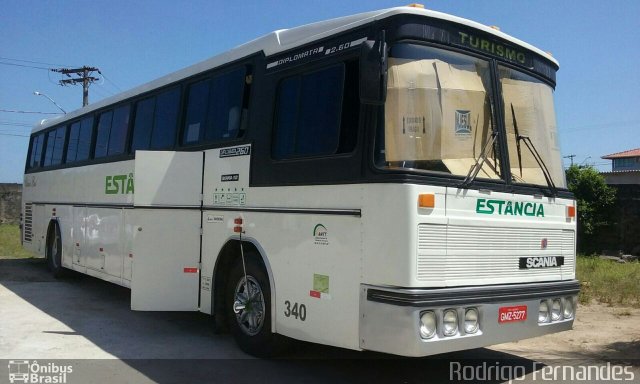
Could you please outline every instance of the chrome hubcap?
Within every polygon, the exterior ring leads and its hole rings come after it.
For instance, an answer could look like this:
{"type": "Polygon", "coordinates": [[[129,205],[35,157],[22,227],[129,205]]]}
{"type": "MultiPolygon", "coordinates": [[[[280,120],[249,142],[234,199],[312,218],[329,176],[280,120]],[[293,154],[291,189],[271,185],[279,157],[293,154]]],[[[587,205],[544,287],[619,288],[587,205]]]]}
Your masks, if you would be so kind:
{"type": "Polygon", "coordinates": [[[259,284],[252,276],[247,276],[248,285],[243,276],[239,281],[236,287],[233,306],[233,310],[236,316],[236,320],[243,332],[250,336],[253,336],[259,333],[264,323],[265,306],[263,293],[259,284]]]}

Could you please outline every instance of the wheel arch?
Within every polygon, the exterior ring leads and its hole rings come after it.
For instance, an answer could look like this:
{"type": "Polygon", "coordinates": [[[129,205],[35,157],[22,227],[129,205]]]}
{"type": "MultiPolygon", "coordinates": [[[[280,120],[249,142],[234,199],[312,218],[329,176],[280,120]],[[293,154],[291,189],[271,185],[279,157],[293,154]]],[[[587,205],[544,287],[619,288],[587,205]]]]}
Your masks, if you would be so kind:
{"type": "MultiPolygon", "coordinates": [[[[213,273],[213,289],[211,297],[211,306],[216,325],[218,328],[226,326],[226,320],[224,308],[225,302],[225,289],[227,282],[227,275],[233,265],[234,258],[241,257],[240,244],[240,236],[229,237],[221,249],[216,260],[213,273]]],[[[271,265],[266,255],[265,251],[256,239],[250,237],[242,236],[242,242],[245,254],[249,251],[253,251],[259,256],[257,261],[261,262],[267,274],[269,281],[271,300],[271,332],[276,333],[275,319],[276,295],[274,276],[271,265]]]]}

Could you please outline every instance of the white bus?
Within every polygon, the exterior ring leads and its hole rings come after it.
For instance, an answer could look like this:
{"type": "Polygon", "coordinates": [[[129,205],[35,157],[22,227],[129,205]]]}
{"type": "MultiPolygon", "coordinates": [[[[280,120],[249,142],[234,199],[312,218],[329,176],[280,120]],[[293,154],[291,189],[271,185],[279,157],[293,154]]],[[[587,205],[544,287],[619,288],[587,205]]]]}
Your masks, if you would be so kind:
{"type": "Polygon", "coordinates": [[[276,31],[193,66],[58,118],[41,122],[32,132],[24,179],[24,247],[44,256],[56,277],[69,269],[131,288],[131,309],[149,311],[200,311],[211,315],[217,326],[228,327],[243,350],[260,356],[275,352],[283,336],[321,344],[409,356],[420,356],[479,347],[572,329],[579,284],[575,279],[575,201],[566,187],[557,138],[553,101],[557,61],[541,50],[482,24],[413,6],[381,10],[276,31]]]}

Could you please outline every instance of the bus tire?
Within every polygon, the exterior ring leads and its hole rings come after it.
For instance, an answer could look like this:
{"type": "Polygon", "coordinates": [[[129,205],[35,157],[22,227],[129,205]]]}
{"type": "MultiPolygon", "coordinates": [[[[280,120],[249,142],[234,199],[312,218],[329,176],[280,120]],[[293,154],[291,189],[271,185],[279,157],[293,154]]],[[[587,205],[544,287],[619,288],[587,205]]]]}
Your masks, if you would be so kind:
{"type": "Polygon", "coordinates": [[[54,222],[50,225],[47,238],[46,247],[46,257],[47,265],[52,274],[56,278],[60,278],[65,276],[65,269],[62,265],[62,241],[60,231],[58,224],[54,222]]]}
{"type": "Polygon", "coordinates": [[[243,268],[242,260],[239,256],[231,268],[227,284],[225,304],[229,328],[241,350],[253,356],[266,357],[277,355],[281,350],[281,345],[277,334],[271,332],[271,296],[269,279],[265,268],[258,260],[258,256],[250,252],[245,252],[246,273],[250,292],[248,292],[243,268]]]}

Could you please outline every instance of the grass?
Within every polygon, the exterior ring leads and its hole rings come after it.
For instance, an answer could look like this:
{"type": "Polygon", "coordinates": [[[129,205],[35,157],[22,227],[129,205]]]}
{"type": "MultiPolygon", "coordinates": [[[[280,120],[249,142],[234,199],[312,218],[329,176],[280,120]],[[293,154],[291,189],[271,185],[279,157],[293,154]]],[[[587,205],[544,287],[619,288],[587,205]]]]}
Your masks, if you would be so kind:
{"type": "Polygon", "coordinates": [[[582,283],[579,300],[581,304],[587,304],[594,300],[613,306],[623,305],[640,308],[640,262],[624,263],[618,263],[614,261],[602,259],[595,257],[579,256],[577,259],[577,277],[582,283]]]}
{"type": "Polygon", "coordinates": [[[34,254],[24,249],[20,243],[20,228],[16,225],[0,224],[0,258],[8,258],[12,259],[23,258],[29,258],[34,257],[34,254]]]}

